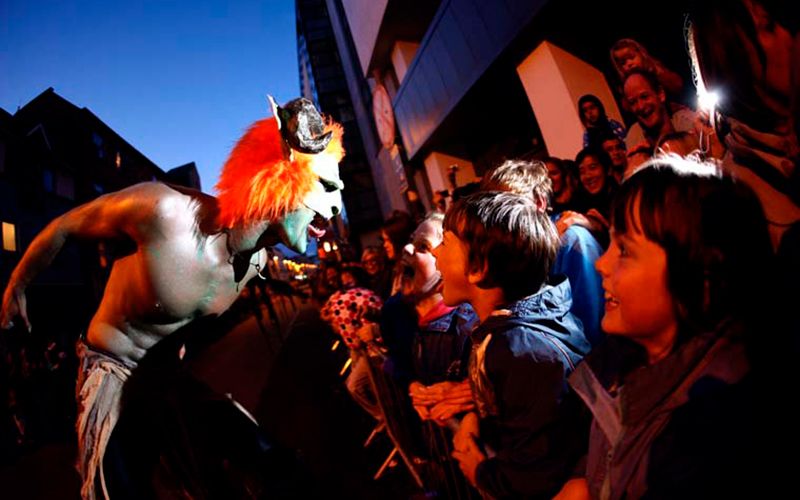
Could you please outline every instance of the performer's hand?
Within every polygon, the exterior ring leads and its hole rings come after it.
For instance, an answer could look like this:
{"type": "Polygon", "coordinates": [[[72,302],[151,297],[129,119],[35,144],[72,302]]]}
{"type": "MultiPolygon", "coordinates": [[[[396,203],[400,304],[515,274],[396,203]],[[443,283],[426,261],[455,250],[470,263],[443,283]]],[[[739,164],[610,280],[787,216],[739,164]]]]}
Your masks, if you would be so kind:
{"type": "Polygon", "coordinates": [[[6,288],[3,296],[2,309],[0,309],[0,328],[5,329],[11,329],[14,325],[14,318],[18,317],[22,319],[28,331],[31,332],[31,325],[27,315],[26,304],[26,298],[24,288],[10,285],[6,288]]]}

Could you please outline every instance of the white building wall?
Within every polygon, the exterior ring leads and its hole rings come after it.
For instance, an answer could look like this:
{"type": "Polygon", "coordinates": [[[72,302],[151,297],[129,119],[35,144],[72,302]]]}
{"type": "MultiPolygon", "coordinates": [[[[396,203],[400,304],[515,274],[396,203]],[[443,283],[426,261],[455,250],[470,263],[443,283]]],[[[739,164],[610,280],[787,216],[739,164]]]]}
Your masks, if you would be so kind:
{"type": "Polygon", "coordinates": [[[342,2],[355,46],[357,51],[363,74],[366,75],[369,64],[375,45],[383,17],[389,0],[342,0],[342,2]]]}
{"type": "Polygon", "coordinates": [[[543,42],[518,66],[517,70],[542,133],[548,153],[559,158],[574,158],[582,147],[582,138],[584,129],[578,114],[577,101],[583,94],[595,94],[603,103],[608,117],[622,122],[621,116],[612,92],[602,72],[568,52],[548,42],[543,42]]]}
{"type": "Polygon", "coordinates": [[[432,152],[424,160],[425,169],[431,188],[433,192],[451,189],[447,176],[449,171],[449,167],[454,164],[459,166],[456,177],[457,186],[461,186],[477,180],[473,164],[467,160],[453,156],[437,152],[432,152]]]}

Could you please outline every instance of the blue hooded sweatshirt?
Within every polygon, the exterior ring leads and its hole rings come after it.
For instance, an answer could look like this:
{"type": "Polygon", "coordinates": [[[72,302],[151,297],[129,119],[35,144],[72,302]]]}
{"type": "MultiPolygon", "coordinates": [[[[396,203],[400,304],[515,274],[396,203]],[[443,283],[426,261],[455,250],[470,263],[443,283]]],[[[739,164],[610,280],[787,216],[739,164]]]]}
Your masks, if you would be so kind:
{"type": "Polygon", "coordinates": [[[480,418],[480,439],[490,457],[479,465],[475,473],[478,488],[496,498],[551,498],[567,479],[575,464],[585,451],[588,427],[588,415],[580,409],[580,402],[569,389],[566,379],[590,348],[579,321],[570,313],[571,295],[569,281],[562,276],[558,283],[543,286],[537,293],[514,302],[495,312],[480,325],[473,334],[473,350],[470,360],[470,380],[480,418]]]}

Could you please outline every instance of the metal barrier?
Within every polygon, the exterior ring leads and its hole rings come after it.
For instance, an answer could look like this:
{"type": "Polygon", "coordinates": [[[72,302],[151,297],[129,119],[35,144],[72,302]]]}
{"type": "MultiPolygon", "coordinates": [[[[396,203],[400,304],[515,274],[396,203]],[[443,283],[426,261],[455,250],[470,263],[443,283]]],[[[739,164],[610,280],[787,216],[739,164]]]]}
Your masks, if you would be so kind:
{"type": "Polygon", "coordinates": [[[386,357],[374,350],[370,350],[367,354],[369,379],[380,410],[387,435],[393,444],[393,448],[389,455],[375,475],[375,479],[379,479],[395,456],[399,454],[413,479],[419,488],[426,489],[418,470],[420,460],[414,456],[412,451],[414,448],[413,429],[410,425],[409,411],[413,411],[404,390],[389,377],[385,373],[383,368],[386,357]]]}
{"type": "Polygon", "coordinates": [[[294,319],[301,306],[305,303],[309,296],[307,292],[294,287],[291,283],[278,280],[272,278],[266,279],[254,277],[247,284],[250,295],[249,301],[252,312],[262,333],[266,337],[271,336],[264,322],[264,316],[261,310],[262,304],[266,309],[268,318],[272,325],[278,344],[281,346],[288,332],[288,327],[294,319]]]}
{"type": "Polygon", "coordinates": [[[453,449],[453,431],[448,427],[442,427],[430,421],[423,421],[422,426],[422,433],[427,451],[427,456],[422,469],[422,475],[427,491],[436,493],[441,498],[464,500],[481,499],[480,493],[469,484],[459,468],[457,463],[452,457],[453,449]]]}
{"type": "MultiPolygon", "coordinates": [[[[455,499],[481,499],[480,493],[470,486],[451,455],[453,451],[453,431],[449,428],[441,427],[430,421],[421,422],[412,407],[407,386],[399,384],[383,370],[386,357],[373,349],[368,355],[369,363],[369,378],[382,414],[386,432],[394,447],[374,477],[378,479],[395,456],[399,455],[406,466],[415,482],[423,491],[435,493],[442,498],[455,499]]],[[[364,446],[368,445],[376,433],[382,431],[380,422],[364,446]]]]}

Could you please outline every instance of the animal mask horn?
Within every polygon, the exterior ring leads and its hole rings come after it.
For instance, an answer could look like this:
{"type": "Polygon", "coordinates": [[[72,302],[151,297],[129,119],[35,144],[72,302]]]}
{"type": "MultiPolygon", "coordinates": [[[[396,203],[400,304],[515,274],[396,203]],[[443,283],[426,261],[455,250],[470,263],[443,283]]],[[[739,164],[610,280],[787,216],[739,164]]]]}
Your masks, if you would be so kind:
{"type": "Polygon", "coordinates": [[[332,138],[332,133],[325,131],[325,123],[313,103],[304,98],[298,98],[288,102],[285,106],[279,106],[271,96],[269,96],[270,103],[277,121],[282,137],[292,149],[307,154],[316,154],[325,150],[332,138]]]}

